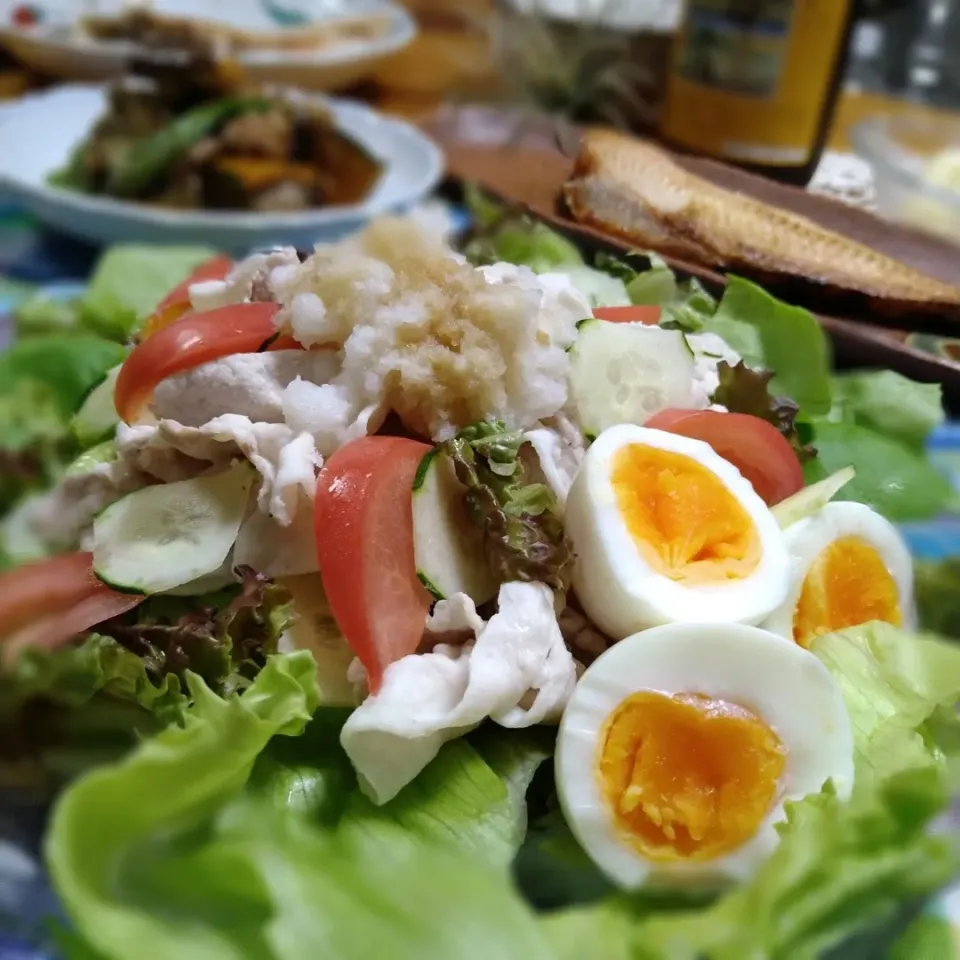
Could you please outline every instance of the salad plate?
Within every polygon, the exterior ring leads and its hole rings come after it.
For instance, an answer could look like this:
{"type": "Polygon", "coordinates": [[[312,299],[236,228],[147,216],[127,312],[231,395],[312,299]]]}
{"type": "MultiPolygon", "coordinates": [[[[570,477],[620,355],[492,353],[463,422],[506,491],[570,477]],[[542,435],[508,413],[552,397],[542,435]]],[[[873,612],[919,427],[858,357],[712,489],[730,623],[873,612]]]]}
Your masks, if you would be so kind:
{"type": "Polygon", "coordinates": [[[175,210],[78,193],[51,185],[49,177],[68,163],[72,153],[108,107],[102,88],[79,85],[63,87],[28,97],[0,121],[0,143],[4,144],[0,164],[0,187],[8,201],[16,201],[47,226],[99,244],[131,240],[160,243],[202,243],[237,253],[278,243],[307,247],[319,241],[343,236],[376,214],[412,208],[432,190],[442,175],[442,155],[429,138],[407,123],[380,114],[357,102],[338,100],[328,101],[337,125],[381,163],[384,169],[371,194],[360,204],[284,213],[175,210]],[[45,131],[43,138],[35,135],[37,128],[45,131]]]}
{"type": "MultiPolygon", "coordinates": [[[[44,956],[127,960],[132,939],[146,960],[215,955],[228,960],[366,956],[373,944],[395,959],[639,957],[661,960],[776,958],[951,956],[953,934],[935,904],[960,871],[951,801],[960,682],[955,563],[912,559],[910,548],[955,508],[955,468],[924,451],[948,442],[939,388],[884,370],[835,371],[828,338],[812,314],[736,277],[715,293],[654,257],[586,253],[544,225],[468,191],[473,226],[459,239],[433,217],[385,217],[305,258],[284,247],[235,261],[202,249],[118,245],[103,256],[86,290],[19,302],[13,350],[0,359],[0,421],[7,485],[0,488],[0,775],[21,809],[51,806],[39,847],[59,907],[40,901],[59,923],[44,956]]],[[[12,855],[0,863],[24,893],[39,886],[37,865],[12,855]]],[[[0,901],[36,934],[35,915],[0,883],[0,901]]]]}
{"type": "MultiPolygon", "coordinates": [[[[574,220],[558,203],[562,186],[570,174],[577,148],[576,129],[538,114],[526,114],[500,107],[446,107],[423,126],[445,150],[449,176],[477,184],[505,202],[518,205],[580,244],[617,253],[644,246],[574,220]]],[[[953,310],[922,313],[893,301],[885,304],[837,293],[821,284],[799,280],[782,286],[781,297],[808,307],[822,319],[845,362],[892,367],[914,377],[943,382],[952,395],[960,393],[960,344],[953,310]]],[[[803,216],[858,243],[876,246],[882,253],[949,285],[960,284],[955,246],[946,241],[881,219],[867,210],[855,209],[837,200],[757,178],[743,172],[706,164],[706,172],[721,186],[737,190],[791,214],[803,216]]],[[[723,283],[723,271],[680,256],[665,259],[708,284],[723,283]]],[[[745,275],[770,286],[762,272],[741,268],[745,275]]]]}
{"type": "MultiPolygon", "coordinates": [[[[415,22],[402,5],[386,0],[232,0],[227,6],[217,0],[184,3],[179,0],[159,0],[146,6],[147,12],[176,21],[183,17],[211,28],[220,25],[252,39],[238,55],[249,76],[257,81],[288,84],[320,90],[342,88],[371,72],[380,61],[407,46],[416,34],[415,22]],[[270,39],[270,43],[255,43],[257,37],[270,39]],[[353,29],[337,31],[343,25],[353,25],[353,29]]],[[[51,76],[87,81],[107,80],[121,75],[141,47],[133,37],[115,38],[101,36],[84,25],[83,16],[118,17],[132,5],[114,0],[87,5],[54,1],[25,4],[10,0],[0,5],[0,38],[25,65],[51,76]]]]}

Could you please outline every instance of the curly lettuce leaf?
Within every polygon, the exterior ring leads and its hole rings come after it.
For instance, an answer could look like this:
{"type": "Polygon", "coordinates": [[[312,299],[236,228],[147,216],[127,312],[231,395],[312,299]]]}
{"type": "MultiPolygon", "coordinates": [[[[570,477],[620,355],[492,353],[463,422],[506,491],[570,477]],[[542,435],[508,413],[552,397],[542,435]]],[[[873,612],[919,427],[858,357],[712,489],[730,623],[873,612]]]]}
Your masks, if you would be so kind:
{"type": "Polygon", "coordinates": [[[158,686],[164,684],[168,676],[181,677],[187,670],[199,676],[218,694],[225,695],[241,690],[250,684],[270,655],[277,651],[279,639],[292,620],[291,598],[287,590],[247,568],[243,568],[241,586],[203,597],[180,598],[160,596],[152,597],[130,612],[98,626],[98,632],[113,639],[140,658],[148,674],[158,686]]]}
{"type": "Polygon", "coordinates": [[[68,707],[83,707],[100,693],[141,707],[165,723],[179,720],[187,702],[177,678],[172,675],[164,676],[158,686],[151,678],[142,659],[119,644],[113,638],[93,633],[76,645],[49,650],[32,649],[25,651],[0,678],[4,713],[18,709],[26,702],[36,699],[68,707]]]}
{"type": "MultiPolygon", "coordinates": [[[[829,789],[788,806],[782,844],[751,882],[713,902],[669,895],[603,893],[596,902],[533,918],[503,874],[501,839],[512,821],[496,811],[522,792],[537,757],[500,755],[501,792],[479,763],[498,751],[464,741],[448,744],[417,791],[373,810],[354,800],[355,780],[335,741],[344,711],[321,711],[299,739],[265,738],[258,720],[253,744],[246,706],[254,691],[224,701],[200,689],[184,730],[170,728],[120,764],[90,774],[68,791],[55,813],[47,854],[58,888],[82,939],[103,960],[126,958],[130,941],[144,944],[142,960],[175,956],[190,960],[332,956],[361,959],[380,946],[390,957],[446,960],[448,956],[678,960],[738,960],[749,955],[777,960],[813,960],[838,945],[847,957],[874,957],[849,950],[853,934],[898,922],[901,907],[936,890],[953,876],[959,862],[951,838],[927,829],[949,799],[947,770],[940,764],[906,770],[865,785],[845,804],[829,789]],[[485,843],[463,837],[472,829],[487,837],[485,843]]],[[[274,712],[273,695],[261,690],[251,706],[274,712]]]]}
{"type": "Polygon", "coordinates": [[[549,957],[532,916],[512,890],[503,870],[515,844],[526,785],[546,751],[538,732],[523,732],[507,746],[505,731],[447,745],[413,790],[378,809],[363,801],[337,736],[346,711],[320,710],[299,736],[274,736],[298,731],[315,704],[312,657],[302,654],[272,659],[253,686],[241,696],[220,700],[195,677],[188,679],[196,700],[182,729],[167,729],[116,766],[91,773],[68,790],[55,811],[46,853],[55,884],[78,931],[71,949],[86,948],[106,960],[127,957],[130,942],[143,942],[142,960],[167,958],[240,960],[244,958],[366,957],[379,947],[386,956],[415,960],[501,956],[549,957]],[[282,688],[267,676],[287,664],[282,688]],[[487,930],[491,914],[497,916],[496,931],[487,930]]]}
{"type": "MultiPolygon", "coordinates": [[[[303,730],[316,705],[315,666],[308,652],[272,658],[243,695],[221,699],[196,675],[187,675],[186,681],[193,704],[182,726],[170,726],[118,764],[95,769],[69,787],[55,807],[45,844],[46,858],[57,891],[80,935],[97,951],[108,957],[128,956],[130,943],[137,943],[139,957],[217,958],[255,956],[239,948],[242,939],[233,941],[240,953],[227,952],[220,936],[196,923],[182,926],[174,917],[148,913],[148,905],[163,902],[163,880],[153,868],[163,858],[164,834],[196,826],[241,789],[257,756],[274,735],[294,736],[303,730]]],[[[237,935],[242,937],[255,919],[264,920],[263,912],[251,908],[259,892],[250,871],[219,851],[219,889],[227,888],[233,896],[237,935]]],[[[199,894],[206,878],[216,887],[209,863],[195,863],[196,872],[182,874],[181,884],[199,894]]]]}
{"type": "MultiPolygon", "coordinates": [[[[876,622],[815,638],[809,647],[834,676],[841,689],[854,730],[858,787],[868,780],[880,779],[904,769],[939,763],[944,753],[939,738],[950,737],[950,717],[939,708],[954,707],[960,700],[960,648],[931,636],[913,635],[885,623],[876,622]],[[936,725],[927,723],[936,716],[936,725]]],[[[960,723],[954,714],[951,722],[960,730],[960,723]]]]}
{"type": "Polygon", "coordinates": [[[244,585],[200,598],[153,597],[128,614],[102,624],[76,644],[51,651],[28,650],[0,675],[0,742],[8,745],[7,758],[0,749],[0,765],[13,761],[27,769],[39,792],[44,794],[96,764],[123,754],[134,745],[136,732],[151,733],[181,719],[190,700],[184,678],[188,671],[199,673],[214,691],[225,696],[248,687],[274,650],[291,617],[287,593],[248,572],[244,585]]]}
{"type": "Polygon", "coordinates": [[[712,398],[712,402],[723,405],[731,412],[749,414],[771,423],[786,438],[802,463],[816,457],[816,450],[802,440],[797,427],[799,408],[795,402],[788,397],[772,395],[769,387],[774,374],[768,371],[751,369],[742,361],[733,366],[722,360],[718,365],[719,385],[712,398]]]}
{"type": "Polygon", "coordinates": [[[556,508],[556,498],[545,484],[532,481],[523,455],[525,446],[521,432],[507,430],[501,422],[484,422],[473,425],[439,446],[442,453],[453,462],[457,477],[464,486],[468,517],[483,533],[486,560],[499,582],[522,581],[544,582],[557,589],[566,589],[572,574],[573,553],[556,508]]]}
{"type": "Polygon", "coordinates": [[[389,823],[399,825],[413,844],[433,843],[459,847],[464,855],[484,864],[506,869],[521,846],[527,830],[526,792],[533,775],[549,753],[548,736],[541,736],[538,731],[505,732],[497,730],[494,735],[452,742],[444,747],[434,761],[406,788],[387,805],[377,806],[360,792],[352,792],[338,827],[339,832],[355,830],[367,831],[379,824],[389,823]]]}

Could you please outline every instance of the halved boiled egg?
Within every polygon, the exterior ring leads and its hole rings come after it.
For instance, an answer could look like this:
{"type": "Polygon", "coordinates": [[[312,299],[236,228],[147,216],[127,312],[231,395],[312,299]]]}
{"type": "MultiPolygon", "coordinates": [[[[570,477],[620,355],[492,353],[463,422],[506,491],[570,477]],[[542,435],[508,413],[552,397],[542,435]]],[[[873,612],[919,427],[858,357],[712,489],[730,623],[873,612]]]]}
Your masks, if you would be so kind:
{"type": "Polygon", "coordinates": [[[788,558],[779,526],[769,509],[734,465],[720,457],[707,442],[633,425],[619,425],[604,431],[589,448],[568,495],[565,524],[577,555],[574,584],[578,598],[589,618],[616,640],[650,626],[683,621],[757,623],[782,604],[788,590],[788,558]]]}
{"type": "Polygon", "coordinates": [[[792,561],[791,584],[786,600],[765,622],[764,627],[807,647],[817,636],[876,620],[911,629],[914,624],[912,581],[912,562],[909,549],[894,526],[866,505],[852,502],[834,502],[826,505],[814,515],[787,528],[783,535],[792,561]]]}
{"type": "Polygon", "coordinates": [[[828,669],[807,650],[758,628],[734,624],[673,624],[638,633],[613,646],[590,666],[578,683],[561,722],[555,764],[557,788],[566,819],[579,842],[600,869],[621,886],[693,884],[715,886],[749,877],[775,849],[779,837],[774,825],[784,817],[783,803],[820,791],[829,779],[843,799],[851,794],[854,774],[852,730],[841,693],[828,669]]]}

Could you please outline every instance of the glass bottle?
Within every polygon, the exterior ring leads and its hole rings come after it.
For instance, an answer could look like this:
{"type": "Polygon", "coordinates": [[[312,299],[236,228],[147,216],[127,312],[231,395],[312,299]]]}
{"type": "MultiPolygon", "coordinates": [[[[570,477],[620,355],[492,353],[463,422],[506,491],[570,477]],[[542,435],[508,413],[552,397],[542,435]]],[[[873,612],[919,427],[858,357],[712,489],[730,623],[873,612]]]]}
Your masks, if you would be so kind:
{"type": "Polygon", "coordinates": [[[786,182],[806,185],[818,165],[839,94],[854,20],[855,0],[689,0],[683,24],[676,42],[661,129],[662,137],[674,147],[731,162],[786,182]]]}

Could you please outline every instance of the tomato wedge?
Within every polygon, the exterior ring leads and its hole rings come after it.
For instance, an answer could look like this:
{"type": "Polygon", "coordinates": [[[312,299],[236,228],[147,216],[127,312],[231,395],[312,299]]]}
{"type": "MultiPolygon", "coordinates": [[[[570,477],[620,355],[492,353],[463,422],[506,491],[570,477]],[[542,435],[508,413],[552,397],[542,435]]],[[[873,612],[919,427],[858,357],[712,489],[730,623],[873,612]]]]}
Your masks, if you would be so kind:
{"type": "Polygon", "coordinates": [[[140,343],[128,356],[119,373],[114,398],[117,411],[124,422],[131,423],[149,401],[157,384],[175,374],[228,355],[258,352],[266,340],[276,332],[274,318],[279,309],[279,304],[256,302],[232,305],[205,312],[189,314],[140,343]]]}
{"type": "Polygon", "coordinates": [[[593,313],[595,318],[615,323],[638,323],[654,326],[659,324],[661,316],[661,308],[656,305],[632,305],[632,306],[595,307],[593,313]]]}
{"type": "Polygon", "coordinates": [[[315,503],[315,527],[320,573],[332,613],[352,650],[366,669],[371,693],[378,691],[386,667],[417,649],[422,637],[431,599],[416,575],[413,540],[412,488],[417,468],[430,446],[411,439],[373,435],[352,441],[334,454],[320,470],[315,503]]]}
{"type": "Polygon", "coordinates": [[[69,640],[96,624],[134,608],[144,599],[141,595],[120,593],[103,584],[92,571],[92,553],[85,552],[60,556],[41,562],[23,566],[0,577],[0,641],[4,660],[8,661],[26,647],[51,648],[69,640]]]}
{"type": "Polygon", "coordinates": [[[704,412],[700,410],[676,409],[670,408],[660,411],[644,423],[645,427],[662,430],[666,432],[673,432],[677,433],[681,431],[674,430],[674,426],[678,424],[682,421],[704,412]]]}
{"type": "Polygon", "coordinates": [[[669,409],[655,415],[643,426],[706,441],[722,457],[735,465],[767,504],[773,506],[804,487],[803,473],[799,460],[788,442],[772,424],[751,415],[707,410],[695,411],[669,409]]]}
{"type": "Polygon", "coordinates": [[[160,302],[146,322],[140,335],[141,339],[147,339],[179,319],[191,309],[189,290],[191,285],[203,281],[224,279],[234,266],[234,262],[226,255],[218,255],[202,264],[183,282],[176,287],[160,302]]]}

